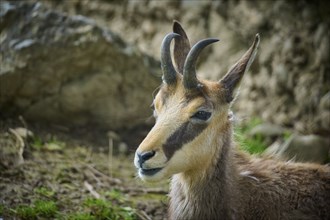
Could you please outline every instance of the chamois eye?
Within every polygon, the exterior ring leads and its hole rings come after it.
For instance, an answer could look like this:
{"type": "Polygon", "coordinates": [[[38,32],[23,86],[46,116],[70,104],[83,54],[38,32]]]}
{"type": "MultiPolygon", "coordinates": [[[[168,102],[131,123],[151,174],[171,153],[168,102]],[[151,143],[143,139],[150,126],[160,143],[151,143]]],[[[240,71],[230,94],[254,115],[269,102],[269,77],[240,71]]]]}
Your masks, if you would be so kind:
{"type": "Polygon", "coordinates": [[[195,113],[191,118],[193,119],[197,119],[205,121],[209,119],[211,115],[211,112],[201,111],[199,111],[195,113]]]}

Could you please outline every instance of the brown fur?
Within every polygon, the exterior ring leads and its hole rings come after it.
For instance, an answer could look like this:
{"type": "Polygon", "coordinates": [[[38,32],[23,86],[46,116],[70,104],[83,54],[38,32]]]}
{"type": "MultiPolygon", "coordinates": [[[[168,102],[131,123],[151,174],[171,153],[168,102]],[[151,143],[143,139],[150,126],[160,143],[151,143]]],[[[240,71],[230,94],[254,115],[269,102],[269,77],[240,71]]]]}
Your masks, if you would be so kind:
{"type": "MultiPolygon", "coordinates": [[[[218,157],[213,164],[206,169],[203,177],[183,173],[174,175],[171,183],[169,217],[176,220],[183,219],[215,219],[315,219],[330,219],[330,168],[326,166],[322,166],[313,164],[287,163],[267,159],[253,158],[237,150],[233,145],[231,134],[231,127],[229,126],[227,132],[223,132],[224,136],[218,138],[222,139],[223,146],[219,148],[218,157]]],[[[215,144],[222,144],[220,143],[215,140],[215,144]]]]}
{"type": "MultiPolygon", "coordinates": [[[[175,84],[168,85],[164,83],[154,100],[156,123],[145,139],[137,149],[134,163],[139,170],[140,177],[144,180],[153,182],[172,177],[170,194],[169,219],[176,220],[261,219],[330,219],[330,167],[312,164],[291,163],[253,157],[241,152],[237,149],[233,140],[233,130],[228,114],[231,103],[235,96],[239,83],[253,60],[259,41],[258,34],[253,44],[243,56],[219,82],[212,82],[205,80],[199,80],[199,87],[193,90],[185,88],[182,75],[178,72],[175,84]],[[194,120],[193,115],[202,110],[213,113],[208,120],[194,120]],[[142,154],[154,155],[142,161],[142,154]]],[[[190,49],[188,38],[184,37],[184,41],[178,41],[174,52],[181,48],[190,49]]],[[[185,57],[181,54],[175,56],[175,62],[182,64],[185,57]]],[[[183,28],[176,23],[176,29],[184,33],[183,28]]]]}

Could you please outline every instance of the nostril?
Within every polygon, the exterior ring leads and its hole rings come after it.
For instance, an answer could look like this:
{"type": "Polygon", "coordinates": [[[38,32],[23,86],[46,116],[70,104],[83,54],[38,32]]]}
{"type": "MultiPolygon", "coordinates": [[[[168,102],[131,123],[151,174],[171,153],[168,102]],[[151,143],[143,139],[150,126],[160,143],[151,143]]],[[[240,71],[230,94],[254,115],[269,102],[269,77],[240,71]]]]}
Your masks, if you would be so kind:
{"type": "Polygon", "coordinates": [[[145,161],[149,159],[155,155],[155,151],[148,151],[150,152],[141,153],[143,154],[138,154],[140,166],[142,166],[142,165],[145,161]]]}
{"type": "Polygon", "coordinates": [[[148,151],[150,152],[143,153],[141,156],[141,158],[145,161],[149,159],[155,155],[155,151],[148,151]]]}

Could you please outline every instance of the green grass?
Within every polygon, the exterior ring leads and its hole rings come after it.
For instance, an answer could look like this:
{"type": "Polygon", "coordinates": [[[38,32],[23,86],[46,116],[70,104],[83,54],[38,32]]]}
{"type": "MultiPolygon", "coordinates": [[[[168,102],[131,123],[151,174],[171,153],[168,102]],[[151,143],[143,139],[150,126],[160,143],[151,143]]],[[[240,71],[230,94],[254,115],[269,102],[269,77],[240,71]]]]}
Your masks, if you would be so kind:
{"type": "Polygon", "coordinates": [[[56,217],[54,216],[58,213],[58,209],[56,203],[53,201],[36,200],[31,206],[27,205],[21,205],[16,208],[11,210],[15,215],[17,217],[21,219],[32,219],[49,218],[56,217]]]}
{"type": "Polygon", "coordinates": [[[136,210],[128,205],[128,201],[120,191],[114,190],[104,193],[107,199],[88,198],[83,201],[79,212],[61,213],[58,207],[65,206],[65,204],[58,204],[55,200],[55,192],[44,187],[33,189],[38,199],[43,196],[44,200],[39,199],[35,201],[30,205],[25,204],[19,205],[14,208],[7,208],[3,205],[0,205],[0,217],[5,216],[13,216],[17,219],[27,220],[34,219],[54,219],[77,220],[136,220],[137,218],[136,210]]]}
{"type": "Polygon", "coordinates": [[[292,135],[292,132],[287,130],[287,131],[284,132],[283,138],[286,142],[292,135]]]}
{"type": "Polygon", "coordinates": [[[110,197],[110,199],[115,200],[122,203],[126,200],[125,199],[123,195],[120,191],[113,189],[113,190],[106,192],[105,195],[110,197]]]}
{"type": "Polygon", "coordinates": [[[251,154],[260,154],[266,150],[267,146],[264,142],[264,138],[258,135],[257,135],[253,137],[248,136],[248,133],[256,126],[262,123],[261,119],[255,118],[239,127],[235,127],[235,138],[238,143],[239,143],[240,149],[241,149],[250,153],[251,154]]]}
{"type": "Polygon", "coordinates": [[[25,206],[24,205],[17,207],[13,212],[15,213],[16,217],[18,217],[22,219],[35,219],[37,218],[37,214],[33,207],[25,206]]]}
{"type": "Polygon", "coordinates": [[[86,215],[82,215],[80,214],[75,216],[71,216],[72,219],[90,219],[111,220],[122,220],[120,219],[129,220],[134,220],[136,219],[136,215],[134,209],[130,207],[120,205],[120,204],[116,205],[113,201],[111,201],[100,199],[90,198],[86,200],[85,199],[84,206],[85,210],[84,212],[86,215]],[[89,212],[90,216],[87,215],[88,214],[89,212]]]}
{"type": "Polygon", "coordinates": [[[2,217],[4,213],[5,208],[4,205],[0,204],[0,217],[2,217]]]}
{"type": "Polygon", "coordinates": [[[49,198],[55,197],[54,196],[56,192],[53,191],[45,187],[41,187],[39,188],[35,188],[34,191],[36,194],[49,198]]]}
{"type": "Polygon", "coordinates": [[[96,220],[96,217],[89,213],[73,213],[69,214],[66,218],[63,219],[70,220],[96,220]]]}
{"type": "Polygon", "coordinates": [[[59,151],[63,149],[66,145],[66,143],[59,140],[58,139],[56,136],[52,136],[48,141],[43,141],[40,137],[36,136],[35,136],[32,141],[32,145],[31,143],[32,148],[38,151],[46,150],[51,151],[59,151]]]}
{"type": "MultiPolygon", "coordinates": [[[[81,200],[78,207],[74,207],[70,210],[66,201],[64,201],[58,198],[57,192],[47,187],[37,187],[33,189],[32,203],[21,203],[17,204],[13,207],[9,207],[3,204],[0,204],[0,219],[10,217],[14,219],[30,220],[34,219],[38,219],[83,220],[133,220],[137,219],[137,210],[134,209],[134,204],[127,199],[127,197],[117,190],[113,190],[104,192],[100,192],[102,198],[98,199],[94,198],[89,198],[81,200]]],[[[59,140],[54,136],[44,140],[37,136],[35,136],[31,144],[33,150],[37,152],[52,151],[62,151],[67,144],[59,140]]],[[[71,173],[67,172],[67,164],[63,163],[61,168],[59,174],[56,178],[62,178],[60,175],[67,179],[71,178],[71,173]]]]}
{"type": "Polygon", "coordinates": [[[79,212],[73,213],[71,213],[64,218],[64,219],[71,220],[136,220],[137,218],[135,211],[133,208],[125,206],[123,208],[122,206],[113,204],[113,201],[104,200],[104,199],[89,198],[84,201],[83,206],[83,210],[79,212]]]}
{"type": "Polygon", "coordinates": [[[41,150],[43,146],[43,142],[41,138],[38,136],[34,136],[33,140],[31,145],[33,149],[37,150],[41,150]]]}
{"type": "MultiPolygon", "coordinates": [[[[55,201],[37,200],[31,205],[20,205],[15,208],[11,209],[7,209],[2,205],[0,205],[0,217],[6,213],[7,211],[7,215],[14,216],[18,219],[26,220],[37,219],[54,219],[77,220],[137,220],[136,210],[118,201],[101,199],[92,198],[88,198],[83,202],[81,210],[82,211],[63,214],[58,210],[58,206],[55,201]]],[[[116,198],[118,198],[122,201],[124,201],[120,192],[116,192],[116,198]]]]}
{"type": "MultiPolygon", "coordinates": [[[[78,220],[93,219],[130,220],[134,220],[138,218],[139,212],[136,208],[138,204],[133,202],[130,195],[122,193],[120,190],[104,190],[107,188],[102,185],[96,189],[101,198],[90,198],[91,194],[86,190],[80,188],[84,180],[89,177],[93,177],[91,173],[87,178],[81,167],[91,163],[90,158],[92,155],[91,149],[85,147],[67,146],[68,143],[63,141],[52,134],[47,134],[47,137],[35,135],[28,140],[28,155],[25,165],[19,168],[19,172],[10,169],[6,170],[9,174],[18,179],[14,185],[13,189],[18,192],[11,195],[10,191],[5,195],[6,200],[0,202],[0,219],[43,219],[78,220]],[[24,186],[21,180],[24,176],[24,186]],[[39,162],[33,162],[34,159],[39,162]],[[38,184],[45,184],[41,186],[38,184]],[[38,183],[37,187],[34,186],[38,183]]],[[[108,166],[103,167],[101,166],[100,170],[104,169],[108,170],[108,166]]],[[[108,163],[108,157],[101,157],[102,161],[106,158],[108,163]]],[[[97,162],[102,165],[105,163],[97,162]]],[[[100,181],[104,180],[100,177],[100,181]]]]}
{"type": "Polygon", "coordinates": [[[101,199],[97,199],[92,198],[88,199],[84,202],[85,209],[86,207],[89,214],[90,213],[97,219],[110,219],[112,218],[114,214],[112,205],[107,202],[107,201],[101,199]]]}
{"type": "Polygon", "coordinates": [[[53,201],[47,201],[37,200],[35,203],[35,209],[38,215],[44,217],[48,218],[53,217],[54,217],[58,210],[56,203],[53,201]]]}

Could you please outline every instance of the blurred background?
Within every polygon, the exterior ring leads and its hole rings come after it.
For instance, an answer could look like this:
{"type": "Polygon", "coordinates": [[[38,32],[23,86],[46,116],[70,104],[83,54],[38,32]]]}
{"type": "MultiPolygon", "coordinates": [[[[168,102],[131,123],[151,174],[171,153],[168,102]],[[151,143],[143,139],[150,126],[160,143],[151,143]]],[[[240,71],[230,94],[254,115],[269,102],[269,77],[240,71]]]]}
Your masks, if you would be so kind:
{"type": "Polygon", "coordinates": [[[101,219],[107,216],[111,219],[166,219],[166,187],[152,186],[149,192],[134,176],[132,154],[153,124],[151,105],[153,91],[161,84],[161,74],[159,58],[161,41],[166,34],[172,31],[172,20],[178,20],[185,29],[192,44],[201,39],[211,37],[219,38],[220,42],[204,50],[198,62],[198,77],[214,80],[219,80],[250,46],[256,33],[260,33],[261,41],[256,59],[242,82],[239,96],[233,107],[236,120],[236,139],[249,153],[274,155],[280,159],[294,159],[298,161],[324,163],[329,163],[330,105],[330,80],[329,43],[330,5],[327,1],[281,0],[272,1],[222,0],[217,1],[177,0],[81,0],[5,1],[0,2],[0,41],[1,45],[0,82],[0,216],[13,216],[24,219],[44,217],[70,219],[101,219]],[[104,214],[103,210],[111,210],[104,214]]]}

